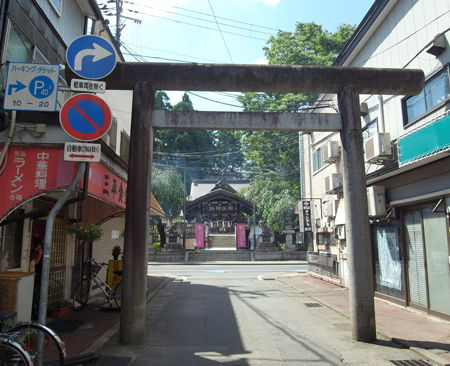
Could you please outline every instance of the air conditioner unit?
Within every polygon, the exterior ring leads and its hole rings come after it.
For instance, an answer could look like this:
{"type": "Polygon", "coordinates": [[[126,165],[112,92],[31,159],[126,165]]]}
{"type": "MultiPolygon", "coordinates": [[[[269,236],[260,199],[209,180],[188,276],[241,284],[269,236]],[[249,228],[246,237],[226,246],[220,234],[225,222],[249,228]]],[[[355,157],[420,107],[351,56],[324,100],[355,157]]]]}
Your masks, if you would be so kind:
{"type": "Polygon", "coordinates": [[[385,190],[384,186],[371,186],[367,188],[368,213],[369,216],[375,216],[384,215],[386,212],[385,190]]]}
{"type": "Polygon", "coordinates": [[[325,185],[325,192],[329,194],[337,193],[335,191],[335,190],[342,185],[342,179],[341,174],[337,173],[333,173],[325,177],[324,181],[325,185]]]}
{"type": "Polygon", "coordinates": [[[333,141],[329,140],[322,148],[322,159],[324,163],[332,163],[339,159],[340,155],[340,149],[339,142],[337,141],[333,141]]]}
{"type": "Polygon", "coordinates": [[[378,132],[365,141],[364,145],[365,151],[365,158],[366,162],[374,163],[378,163],[383,160],[392,159],[392,148],[389,133],[380,133],[378,132]]]}
{"type": "Polygon", "coordinates": [[[326,217],[335,217],[336,215],[337,209],[337,205],[338,201],[334,200],[332,200],[330,201],[324,202],[323,207],[323,215],[326,217]]]}

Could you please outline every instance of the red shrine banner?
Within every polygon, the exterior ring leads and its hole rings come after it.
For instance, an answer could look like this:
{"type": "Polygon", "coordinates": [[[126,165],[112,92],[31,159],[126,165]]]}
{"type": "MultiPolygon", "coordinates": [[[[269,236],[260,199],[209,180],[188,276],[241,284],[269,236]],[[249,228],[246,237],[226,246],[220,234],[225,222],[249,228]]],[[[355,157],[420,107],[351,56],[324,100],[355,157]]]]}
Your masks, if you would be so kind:
{"type": "Polygon", "coordinates": [[[195,247],[202,248],[204,248],[205,244],[204,237],[204,224],[200,223],[196,223],[195,226],[195,238],[196,242],[195,247]]]}
{"type": "Polygon", "coordinates": [[[237,247],[240,248],[245,248],[247,247],[246,236],[246,224],[244,223],[237,223],[236,226],[236,237],[237,247]]]}
{"type": "Polygon", "coordinates": [[[7,213],[17,206],[33,197],[49,191],[67,188],[75,175],[76,163],[64,161],[64,150],[60,148],[36,147],[10,147],[8,151],[6,165],[3,171],[0,175],[0,183],[2,198],[0,201],[0,219],[4,217],[7,213]]]}

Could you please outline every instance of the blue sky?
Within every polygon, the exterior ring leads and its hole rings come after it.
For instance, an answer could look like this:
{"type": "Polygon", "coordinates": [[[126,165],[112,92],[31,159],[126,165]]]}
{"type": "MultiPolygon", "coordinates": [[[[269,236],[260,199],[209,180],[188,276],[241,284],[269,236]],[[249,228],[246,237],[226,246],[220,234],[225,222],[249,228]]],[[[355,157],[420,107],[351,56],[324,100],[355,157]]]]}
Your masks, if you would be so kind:
{"type": "MultiPolygon", "coordinates": [[[[122,51],[128,61],[165,62],[229,63],[240,64],[264,63],[264,47],[270,35],[276,35],[277,30],[294,31],[296,22],[314,22],[322,25],[324,29],[333,32],[343,23],[358,25],[375,0],[189,0],[123,0],[123,27],[120,38],[125,47],[122,51]],[[138,23],[125,17],[136,19],[138,23]]],[[[241,110],[227,105],[208,101],[189,94],[196,110],[241,110]]],[[[238,104],[234,98],[223,94],[194,92],[199,95],[228,104],[238,104]]],[[[180,100],[182,92],[169,92],[172,105],[180,100]]],[[[110,17],[110,27],[115,33],[115,17],[110,17]]],[[[105,0],[98,0],[99,5],[113,6],[105,0]]]]}

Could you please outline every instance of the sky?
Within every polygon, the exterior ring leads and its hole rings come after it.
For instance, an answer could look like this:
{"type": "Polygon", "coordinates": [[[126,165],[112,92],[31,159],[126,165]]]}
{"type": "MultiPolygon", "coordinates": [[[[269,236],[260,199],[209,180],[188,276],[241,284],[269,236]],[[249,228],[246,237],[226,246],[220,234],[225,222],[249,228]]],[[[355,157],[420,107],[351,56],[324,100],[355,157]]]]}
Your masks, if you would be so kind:
{"type": "MultiPolygon", "coordinates": [[[[122,0],[122,28],[120,39],[123,45],[121,49],[126,61],[163,62],[183,62],[244,64],[267,63],[263,49],[270,36],[276,35],[278,30],[292,32],[297,22],[314,22],[321,25],[325,30],[333,32],[343,23],[358,25],[375,0],[185,0],[122,0]]],[[[210,93],[191,92],[189,96],[196,110],[225,111],[241,111],[233,93],[210,93]]],[[[97,0],[101,9],[105,5],[104,14],[116,14],[115,1],[97,0]]],[[[180,101],[183,92],[168,92],[172,106],[180,101]]],[[[105,16],[110,22],[111,32],[116,33],[116,16],[105,16]]]]}

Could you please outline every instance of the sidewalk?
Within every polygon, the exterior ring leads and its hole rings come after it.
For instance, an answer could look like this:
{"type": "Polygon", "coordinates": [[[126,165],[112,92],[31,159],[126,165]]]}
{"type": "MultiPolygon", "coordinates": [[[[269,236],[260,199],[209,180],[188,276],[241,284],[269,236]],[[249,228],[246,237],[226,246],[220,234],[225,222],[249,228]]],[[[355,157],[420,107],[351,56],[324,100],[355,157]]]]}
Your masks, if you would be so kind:
{"type": "MultiPolygon", "coordinates": [[[[95,353],[103,346],[105,342],[117,332],[119,328],[120,314],[117,310],[101,309],[97,304],[88,305],[79,312],[71,311],[64,319],[68,329],[61,331],[55,330],[60,337],[66,344],[67,357],[71,357],[90,352],[95,353]],[[69,329],[72,325],[76,329],[69,329]]],[[[147,283],[148,289],[148,299],[154,296],[158,290],[172,279],[168,277],[161,277],[149,275],[147,283]]],[[[52,323],[53,319],[48,319],[47,325],[52,323]]]]}
{"type": "MultiPolygon", "coordinates": [[[[450,365],[450,322],[428,315],[422,312],[411,309],[380,299],[375,298],[376,326],[378,332],[383,337],[393,340],[414,350],[427,358],[440,365],[450,365]]],[[[276,279],[290,286],[305,294],[323,305],[329,307],[349,318],[349,301],[348,290],[319,279],[303,274],[288,274],[276,279]]]]}

